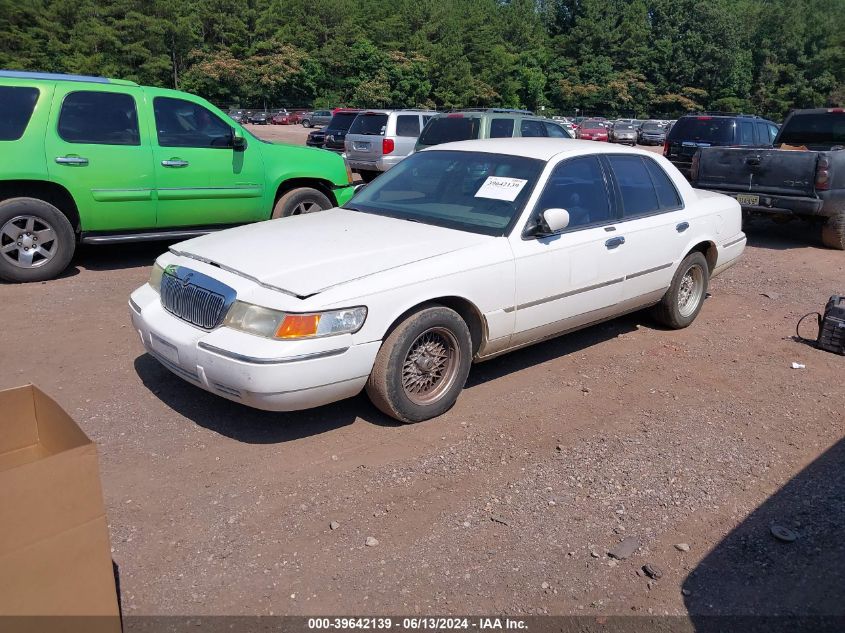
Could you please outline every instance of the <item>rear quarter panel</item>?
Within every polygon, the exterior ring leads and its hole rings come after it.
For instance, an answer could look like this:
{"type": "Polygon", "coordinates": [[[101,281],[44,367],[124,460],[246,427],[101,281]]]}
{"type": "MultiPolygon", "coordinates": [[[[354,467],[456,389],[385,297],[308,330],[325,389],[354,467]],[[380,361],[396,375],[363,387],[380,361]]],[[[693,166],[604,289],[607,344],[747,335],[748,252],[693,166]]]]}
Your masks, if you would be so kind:
{"type": "Polygon", "coordinates": [[[50,119],[54,88],[53,83],[32,81],[24,82],[0,78],[0,85],[14,87],[31,87],[39,90],[39,95],[30,120],[21,138],[13,141],[0,141],[0,180],[47,180],[48,176],[44,143],[50,119]]]}

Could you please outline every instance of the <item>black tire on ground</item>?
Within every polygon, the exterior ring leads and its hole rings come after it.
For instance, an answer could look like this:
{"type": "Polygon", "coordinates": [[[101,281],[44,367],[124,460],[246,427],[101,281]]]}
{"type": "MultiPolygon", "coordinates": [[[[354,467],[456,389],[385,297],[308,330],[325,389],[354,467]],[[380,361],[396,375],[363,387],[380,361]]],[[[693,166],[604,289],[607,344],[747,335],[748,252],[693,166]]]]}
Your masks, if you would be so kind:
{"type": "Polygon", "coordinates": [[[845,250],[845,210],[840,210],[833,216],[828,219],[822,228],[822,242],[826,247],[839,250],[845,250]]]}
{"type": "Polygon", "coordinates": [[[19,197],[0,201],[0,279],[17,283],[44,281],[56,277],[66,269],[72,259],[76,246],[76,238],[74,229],[67,217],[56,207],[40,199],[24,197],[19,197]]]}
{"type": "Polygon", "coordinates": [[[334,206],[330,199],[323,193],[315,189],[306,187],[302,187],[290,191],[282,195],[276,203],[271,216],[272,219],[315,212],[332,208],[334,206]]]}
{"type": "Polygon", "coordinates": [[[384,413],[404,423],[420,422],[443,414],[453,406],[465,384],[472,361],[472,344],[468,327],[461,317],[451,309],[440,306],[431,306],[413,314],[400,324],[383,342],[366,386],[366,392],[373,404],[384,413]],[[420,385],[431,385],[417,392],[420,385]]]}
{"type": "Polygon", "coordinates": [[[693,322],[700,311],[705,299],[709,282],[709,268],[705,256],[700,252],[696,251],[687,255],[678,268],[673,278],[671,285],[662,299],[653,309],[653,314],[657,321],[666,326],[675,329],[681,329],[688,326],[693,322]]]}
{"type": "Polygon", "coordinates": [[[363,182],[368,183],[372,182],[374,179],[380,175],[380,172],[374,171],[363,170],[358,172],[363,182]]]}
{"type": "Polygon", "coordinates": [[[311,123],[309,119],[303,119],[301,122],[302,126],[306,128],[310,128],[312,127],[311,123]]]}

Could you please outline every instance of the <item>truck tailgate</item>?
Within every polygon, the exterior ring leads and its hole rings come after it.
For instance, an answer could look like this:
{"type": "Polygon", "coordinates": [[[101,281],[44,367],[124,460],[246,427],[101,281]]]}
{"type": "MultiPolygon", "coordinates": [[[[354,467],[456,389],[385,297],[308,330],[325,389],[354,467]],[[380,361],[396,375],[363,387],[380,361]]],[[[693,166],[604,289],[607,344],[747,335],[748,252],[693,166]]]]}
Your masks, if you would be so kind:
{"type": "Polygon", "coordinates": [[[815,195],[814,182],[818,152],[769,149],[725,148],[702,148],[699,154],[698,174],[694,181],[697,188],[811,197],[815,195]]]}

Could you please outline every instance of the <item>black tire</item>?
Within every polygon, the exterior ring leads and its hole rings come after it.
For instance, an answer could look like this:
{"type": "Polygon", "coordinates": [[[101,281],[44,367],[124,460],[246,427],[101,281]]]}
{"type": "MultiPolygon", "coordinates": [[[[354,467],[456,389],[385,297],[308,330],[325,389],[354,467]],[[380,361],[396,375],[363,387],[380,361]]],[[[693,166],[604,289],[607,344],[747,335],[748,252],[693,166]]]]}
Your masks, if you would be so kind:
{"type": "Polygon", "coordinates": [[[367,170],[363,170],[358,172],[363,182],[368,183],[372,182],[374,179],[380,175],[380,172],[367,170]]]}
{"type": "Polygon", "coordinates": [[[845,210],[840,210],[833,216],[828,219],[822,228],[822,241],[825,246],[832,249],[841,250],[845,250],[845,210]]]}
{"type": "Polygon", "coordinates": [[[709,268],[705,256],[700,252],[696,251],[687,255],[681,263],[674,276],[671,285],[662,299],[653,309],[653,315],[658,322],[672,329],[681,329],[690,325],[695,319],[700,311],[705,299],[709,282],[709,268]],[[691,281],[686,280],[688,273],[691,277],[691,281]],[[684,302],[684,293],[688,299],[684,302]]]}
{"type": "Polygon", "coordinates": [[[306,187],[302,187],[290,191],[282,195],[276,203],[272,212],[271,219],[305,214],[329,209],[334,206],[330,199],[323,193],[315,189],[306,187]]]}
{"type": "Polygon", "coordinates": [[[19,197],[0,201],[0,279],[17,283],[45,281],[56,277],[66,269],[72,259],[76,246],[76,238],[73,226],[65,215],[53,205],[35,198],[19,197]]]}
{"type": "Polygon", "coordinates": [[[309,119],[303,119],[301,122],[302,126],[306,128],[310,128],[312,127],[311,122],[309,119]]]}
{"type": "Polygon", "coordinates": [[[472,347],[469,329],[461,317],[453,310],[440,306],[432,306],[415,313],[402,322],[383,342],[366,386],[367,395],[375,406],[385,414],[405,423],[415,423],[442,415],[453,406],[464,386],[471,366],[472,347]],[[432,363],[446,363],[439,378],[433,377],[432,363]],[[414,390],[432,380],[431,387],[426,393],[414,390]],[[427,363],[428,369],[421,365],[420,361],[427,363]],[[434,350],[435,356],[430,354],[429,350],[434,350]]]}

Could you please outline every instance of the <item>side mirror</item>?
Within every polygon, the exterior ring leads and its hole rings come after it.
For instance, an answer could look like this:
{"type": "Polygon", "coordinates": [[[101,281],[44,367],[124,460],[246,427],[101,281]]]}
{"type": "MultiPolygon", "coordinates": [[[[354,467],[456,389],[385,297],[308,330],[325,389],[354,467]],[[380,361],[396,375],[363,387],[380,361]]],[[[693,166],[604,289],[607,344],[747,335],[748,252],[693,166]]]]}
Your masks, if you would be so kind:
{"type": "Polygon", "coordinates": [[[240,131],[233,128],[232,147],[234,151],[243,151],[247,148],[247,143],[246,139],[241,135],[240,131]]]}
{"type": "Polygon", "coordinates": [[[367,183],[358,183],[353,186],[354,195],[355,194],[357,194],[367,186],[367,183]]]}
{"type": "Polygon", "coordinates": [[[555,233],[564,229],[570,224],[570,215],[567,210],[560,208],[552,208],[550,209],[546,209],[542,214],[543,219],[551,232],[555,233]]]}

